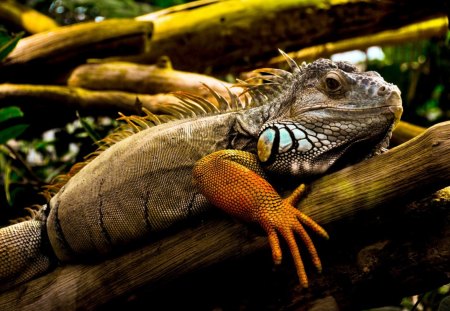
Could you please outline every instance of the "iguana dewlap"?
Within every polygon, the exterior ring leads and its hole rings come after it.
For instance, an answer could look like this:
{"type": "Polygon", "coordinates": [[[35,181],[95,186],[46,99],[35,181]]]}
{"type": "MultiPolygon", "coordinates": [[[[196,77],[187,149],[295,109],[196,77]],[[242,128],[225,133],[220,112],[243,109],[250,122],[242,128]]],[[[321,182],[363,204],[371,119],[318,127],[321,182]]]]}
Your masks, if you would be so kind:
{"type": "MultiPolygon", "coordinates": [[[[270,83],[257,86],[241,83],[252,97],[254,106],[169,122],[143,130],[124,139],[102,152],[69,180],[50,201],[40,218],[0,229],[0,287],[7,288],[50,270],[52,262],[68,262],[106,255],[119,249],[206,211],[214,204],[232,214],[245,219],[259,222],[268,233],[274,259],[280,262],[281,254],[276,231],[286,239],[293,255],[301,281],[305,286],[307,281],[293,233],[300,234],[312,256],[317,267],[321,266],[314,248],[301,222],[325,235],[320,227],[292,207],[300,187],[294,196],[283,201],[265,179],[275,176],[302,178],[321,175],[334,165],[343,165],[364,159],[381,152],[388,144],[391,133],[402,112],[400,92],[396,86],[386,82],[375,72],[360,72],[351,64],[323,59],[299,67],[288,57],[292,72],[276,69],[267,69],[268,74],[259,76],[270,83]]],[[[232,104],[237,105],[241,102],[232,95],[232,104]]]]}

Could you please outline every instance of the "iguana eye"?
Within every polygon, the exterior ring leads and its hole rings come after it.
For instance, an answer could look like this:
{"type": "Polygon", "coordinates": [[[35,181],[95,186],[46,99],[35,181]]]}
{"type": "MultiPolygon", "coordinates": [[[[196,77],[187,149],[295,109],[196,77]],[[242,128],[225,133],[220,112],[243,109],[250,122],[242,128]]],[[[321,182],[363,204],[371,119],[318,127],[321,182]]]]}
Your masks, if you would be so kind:
{"type": "Polygon", "coordinates": [[[335,73],[331,73],[326,77],[325,82],[326,86],[329,91],[336,91],[340,89],[342,85],[338,77],[335,73]]]}

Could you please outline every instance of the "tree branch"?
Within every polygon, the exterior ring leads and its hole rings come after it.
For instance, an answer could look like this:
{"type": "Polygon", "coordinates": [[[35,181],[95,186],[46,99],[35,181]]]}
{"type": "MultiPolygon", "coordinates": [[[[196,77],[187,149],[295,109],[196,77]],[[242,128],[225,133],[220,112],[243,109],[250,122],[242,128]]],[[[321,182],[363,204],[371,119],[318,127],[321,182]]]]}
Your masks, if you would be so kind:
{"type": "Polygon", "coordinates": [[[267,1],[250,0],[246,1],[198,1],[198,6],[193,8],[194,3],[187,7],[173,8],[169,11],[152,13],[136,19],[141,20],[149,20],[155,22],[155,31],[152,40],[152,49],[143,55],[124,59],[136,62],[153,63],[162,55],[168,55],[177,69],[198,72],[209,70],[216,72],[230,71],[235,65],[239,70],[254,68],[255,64],[277,55],[277,47],[287,52],[310,46],[374,33],[384,30],[396,28],[447,13],[444,0],[431,0],[425,7],[420,2],[416,4],[406,0],[396,1],[368,1],[364,0],[336,1],[317,0],[313,1],[267,1]]]}
{"type": "Polygon", "coordinates": [[[54,20],[47,16],[35,10],[16,2],[12,0],[4,0],[0,2],[0,20],[11,24],[32,34],[50,30],[60,27],[54,20]]]}
{"type": "MultiPolygon", "coordinates": [[[[221,80],[216,79],[210,76],[187,72],[174,70],[167,58],[163,58],[158,61],[156,65],[146,65],[123,62],[114,62],[91,64],[85,64],[78,67],[72,72],[68,80],[68,85],[94,90],[113,90],[144,94],[149,94],[166,93],[178,91],[187,92],[201,96],[205,98],[212,99],[211,92],[202,84],[205,84],[226,98],[228,97],[228,93],[225,88],[232,85],[221,80]]],[[[238,95],[243,89],[235,87],[231,90],[238,95]]]]}
{"type": "Polygon", "coordinates": [[[64,74],[70,69],[84,62],[89,58],[102,58],[111,56],[139,54],[145,52],[149,47],[149,40],[152,34],[153,26],[151,22],[141,22],[133,20],[119,19],[112,19],[99,22],[87,22],[66,26],[43,32],[21,39],[17,45],[0,66],[0,81],[30,82],[37,81],[42,84],[47,80],[54,82],[56,76],[64,74]]]}
{"type": "MultiPolygon", "coordinates": [[[[306,47],[296,52],[287,53],[289,56],[299,63],[303,61],[311,61],[321,57],[329,57],[334,54],[352,50],[365,50],[372,46],[389,46],[421,40],[428,38],[444,38],[448,30],[448,18],[447,15],[402,27],[398,29],[384,31],[370,35],[365,35],[339,41],[329,42],[319,45],[306,47]]],[[[284,67],[286,62],[284,57],[277,56],[262,64],[254,64],[257,66],[284,67]]]]}
{"type": "MultiPolygon", "coordinates": [[[[311,290],[304,292],[295,287],[296,301],[303,302],[327,295],[332,287],[355,291],[352,285],[359,284],[359,289],[388,287],[386,283],[399,284],[398,275],[404,277],[414,269],[430,265],[426,271],[433,270],[433,277],[415,279],[416,290],[449,281],[449,257],[450,237],[448,196],[441,196],[439,202],[443,205],[429,230],[418,231],[422,241],[412,243],[410,232],[396,232],[395,228],[385,231],[370,231],[374,227],[365,223],[358,227],[359,216],[376,223],[381,215],[390,215],[380,219],[388,223],[391,218],[408,222],[407,210],[400,207],[411,200],[427,196],[450,183],[450,121],[429,128],[425,133],[386,153],[318,179],[309,185],[310,192],[300,203],[301,209],[327,228],[332,234],[333,239],[325,244],[319,244],[326,271],[320,276],[314,275],[311,290]],[[351,223],[351,235],[340,234],[339,226],[343,222],[345,229],[351,223]],[[373,243],[376,236],[388,237],[391,241],[373,243]],[[349,270],[342,269],[330,270],[334,267],[353,266],[358,262],[356,268],[349,270]],[[420,257],[425,253],[430,262],[407,259],[420,257]],[[352,252],[339,257],[339,248],[352,252]],[[338,254],[326,252],[327,248],[338,249],[338,254]],[[358,240],[357,244],[348,240],[349,236],[358,240]],[[405,243],[399,248],[396,240],[405,243]],[[383,285],[378,284],[381,276],[383,285]],[[434,243],[428,243],[432,237],[434,243]]],[[[215,211],[210,217],[206,216],[203,223],[185,227],[164,237],[160,237],[139,248],[96,264],[75,264],[58,267],[55,271],[17,287],[0,295],[0,305],[2,309],[56,308],[92,310],[116,297],[123,297],[145,287],[148,295],[154,294],[157,288],[184,275],[233,258],[238,258],[267,247],[265,238],[257,235],[251,227],[242,225],[215,211]]],[[[419,215],[436,214],[432,203],[429,208],[424,208],[419,215]]],[[[266,248],[264,257],[270,252],[266,248]]]]}
{"type": "Polygon", "coordinates": [[[393,145],[399,145],[423,133],[426,129],[426,128],[409,123],[404,121],[400,121],[396,128],[394,129],[391,141],[392,146],[393,145]]]}

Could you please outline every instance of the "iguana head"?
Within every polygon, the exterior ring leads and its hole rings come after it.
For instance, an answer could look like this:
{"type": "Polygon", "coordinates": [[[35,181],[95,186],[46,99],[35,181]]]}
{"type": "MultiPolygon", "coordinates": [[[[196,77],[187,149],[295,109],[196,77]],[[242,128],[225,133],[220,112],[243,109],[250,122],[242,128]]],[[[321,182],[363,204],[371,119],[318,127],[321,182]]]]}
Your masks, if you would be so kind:
{"type": "Polygon", "coordinates": [[[257,146],[259,159],[265,165],[267,170],[283,175],[300,176],[309,176],[323,173],[338,162],[347,164],[355,162],[379,153],[388,145],[391,133],[402,113],[402,103],[398,87],[385,81],[378,73],[372,71],[362,72],[347,62],[333,62],[327,59],[320,59],[312,63],[298,67],[294,61],[288,59],[293,70],[290,80],[290,90],[272,104],[278,108],[271,110],[275,111],[261,129],[257,146]]]}

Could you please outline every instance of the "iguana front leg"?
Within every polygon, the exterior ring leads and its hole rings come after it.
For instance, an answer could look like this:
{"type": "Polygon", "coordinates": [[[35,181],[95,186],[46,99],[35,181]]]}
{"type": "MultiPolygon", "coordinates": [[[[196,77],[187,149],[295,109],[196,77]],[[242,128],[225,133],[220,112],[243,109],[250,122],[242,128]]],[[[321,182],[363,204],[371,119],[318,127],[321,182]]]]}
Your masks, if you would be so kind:
{"type": "Polygon", "coordinates": [[[282,253],[279,242],[278,233],[285,239],[292,254],[300,281],[304,287],[308,287],[308,280],[294,234],[299,234],[307,248],[317,269],[321,272],[321,263],[315,247],[303,226],[306,225],[323,237],[328,238],[326,231],[310,218],[298,210],[293,206],[302,193],[305,187],[301,184],[287,199],[282,199],[272,186],[268,182],[256,156],[247,152],[235,150],[223,150],[211,154],[199,160],[194,167],[193,174],[200,192],[213,204],[231,215],[243,220],[258,222],[267,233],[275,264],[279,264],[282,259],[282,253]]]}

